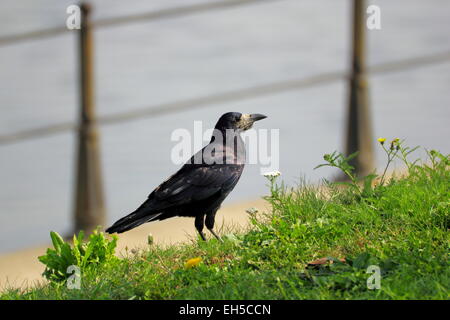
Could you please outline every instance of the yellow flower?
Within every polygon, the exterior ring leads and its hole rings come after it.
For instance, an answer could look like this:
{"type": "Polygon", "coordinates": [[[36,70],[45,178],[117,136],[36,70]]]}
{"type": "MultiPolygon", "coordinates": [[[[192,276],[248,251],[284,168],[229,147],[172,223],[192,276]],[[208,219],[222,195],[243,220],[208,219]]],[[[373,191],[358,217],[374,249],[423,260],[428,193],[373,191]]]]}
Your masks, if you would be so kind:
{"type": "Polygon", "coordinates": [[[399,138],[396,138],[391,141],[390,149],[393,150],[396,145],[397,147],[397,151],[399,148],[399,138]]]}
{"type": "Polygon", "coordinates": [[[383,145],[386,140],[386,138],[379,138],[377,140],[379,141],[377,142],[381,142],[379,143],[383,145]]]}
{"type": "Polygon", "coordinates": [[[202,258],[198,257],[197,258],[193,258],[188,260],[185,264],[185,268],[187,268],[188,269],[198,265],[202,260],[202,258]]]}

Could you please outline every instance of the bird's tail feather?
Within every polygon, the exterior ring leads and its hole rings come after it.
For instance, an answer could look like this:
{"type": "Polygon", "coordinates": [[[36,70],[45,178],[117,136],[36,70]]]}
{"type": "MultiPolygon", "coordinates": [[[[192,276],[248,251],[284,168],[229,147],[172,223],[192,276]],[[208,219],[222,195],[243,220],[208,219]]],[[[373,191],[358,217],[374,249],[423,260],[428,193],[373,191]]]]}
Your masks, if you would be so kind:
{"type": "Polygon", "coordinates": [[[130,230],[144,223],[149,222],[155,219],[160,216],[162,212],[152,214],[148,214],[142,215],[142,212],[136,211],[122,218],[115,222],[112,226],[105,230],[108,233],[122,233],[126,231],[130,230]]]}

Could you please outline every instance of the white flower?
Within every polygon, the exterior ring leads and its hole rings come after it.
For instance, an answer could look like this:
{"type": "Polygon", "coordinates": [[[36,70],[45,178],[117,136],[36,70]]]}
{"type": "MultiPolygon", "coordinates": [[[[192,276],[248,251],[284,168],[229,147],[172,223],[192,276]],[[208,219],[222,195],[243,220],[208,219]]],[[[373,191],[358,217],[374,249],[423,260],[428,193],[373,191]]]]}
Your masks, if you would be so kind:
{"type": "Polygon", "coordinates": [[[154,238],[152,234],[150,233],[149,232],[147,240],[148,244],[148,245],[152,245],[154,242],[154,238]]]}
{"type": "Polygon", "coordinates": [[[277,177],[281,175],[281,172],[277,170],[275,170],[275,171],[263,173],[263,176],[267,178],[273,178],[277,177]]]}
{"type": "Polygon", "coordinates": [[[328,224],[328,219],[318,218],[317,217],[316,221],[319,226],[322,226],[328,224]]]}

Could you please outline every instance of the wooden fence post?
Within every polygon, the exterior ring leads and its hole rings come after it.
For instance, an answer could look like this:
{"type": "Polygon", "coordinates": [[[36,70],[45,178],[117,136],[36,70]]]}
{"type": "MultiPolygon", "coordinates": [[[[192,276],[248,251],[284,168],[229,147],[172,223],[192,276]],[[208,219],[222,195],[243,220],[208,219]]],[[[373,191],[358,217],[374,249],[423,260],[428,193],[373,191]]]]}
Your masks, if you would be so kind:
{"type": "Polygon", "coordinates": [[[98,130],[96,124],[94,97],[93,48],[93,41],[92,28],[90,20],[91,7],[87,4],[80,4],[81,12],[81,28],[79,32],[79,55],[80,71],[79,76],[80,104],[81,110],[78,137],[78,144],[75,207],[75,232],[82,230],[89,233],[99,225],[105,225],[105,210],[103,192],[98,135],[98,130]]]}
{"type": "Polygon", "coordinates": [[[351,161],[351,165],[355,167],[355,171],[359,176],[369,174],[374,168],[374,160],[372,128],[369,102],[368,99],[368,83],[366,73],[366,42],[365,33],[366,29],[365,16],[365,10],[366,8],[364,0],[353,0],[353,34],[352,41],[353,45],[352,50],[352,69],[349,81],[349,96],[347,116],[346,141],[346,154],[348,155],[358,151],[358,156],[351,161]]]}

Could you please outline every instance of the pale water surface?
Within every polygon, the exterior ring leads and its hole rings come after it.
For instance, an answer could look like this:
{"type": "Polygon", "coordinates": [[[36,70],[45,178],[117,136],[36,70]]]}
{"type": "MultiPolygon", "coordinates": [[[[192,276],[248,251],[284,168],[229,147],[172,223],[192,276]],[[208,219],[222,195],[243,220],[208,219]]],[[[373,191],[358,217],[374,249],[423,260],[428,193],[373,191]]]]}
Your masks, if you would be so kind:
{"type": "MultiPolygon", "coordinates": [[[[104,115],[284,80],[307,77],[319,73],[346,69],[348,65],[350,1],[325,0],[293,1],[286,0],[194,15],[186,17],[100,29],[95,33],[97,97],[98,114],[104,115]]],[[[153,188],[179,168],[170,162],[171,134],[174,128],[193,129],[193,120],[203,120],[205,128],[213,126],[220,115],[228,111],[265,113],[269,118],[256,124],[258,128],[280,128],[280,169],[287,184],[295,184],[302,176],[313,183],[334,173],[325,169],[313,170],[324,154],[343,147],[344,116],[346,100],[346,84],[341,81],[335,83],[167,115],[101,127],[101,150],[109,223],[140,205],[153,188]]],[[[50,230],[68,234],[72,225],[75,136],[73,132],[0,146],[0,253],[47,242],[50,230]]],[[[76,53],[76,37],[72,31],[57,37],[0,47],[0,135],[61,122],[73,121],[77,118],[76,53]]],[[[411,145],[420,145],[449,152],[450,80],[450,62],[400,72],[374,75],[370,78],[374,136],[406,138],[411,145]]],[[[369,64],[450,51],[450,2],[446,0],[372,1],[382,9],[382,30],[369,32],[369,64]]],[[[65,24],[65,10],[72,0],[0,0],[0,36],[65,24]]],[[[137,13],[169,7],[202,2],[190,0],[126,1],[95,1],[95,19],[137,13]]],[[[267,193],[266,181],[260,174],[259,165],[249,165],[226,203],[259,197],[267,193]]],[[[377,147],[377,165],[384,165],[383,155],[377,147]]]]}

